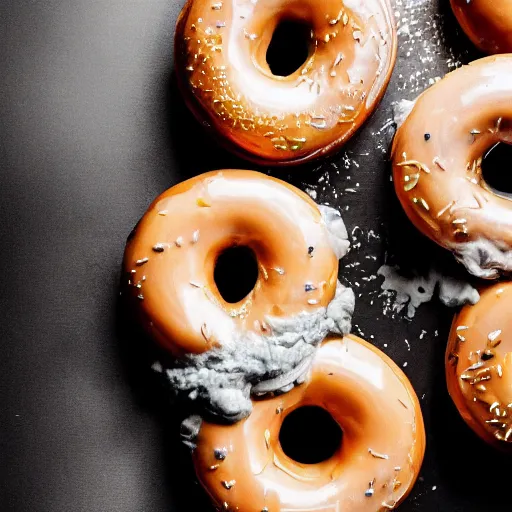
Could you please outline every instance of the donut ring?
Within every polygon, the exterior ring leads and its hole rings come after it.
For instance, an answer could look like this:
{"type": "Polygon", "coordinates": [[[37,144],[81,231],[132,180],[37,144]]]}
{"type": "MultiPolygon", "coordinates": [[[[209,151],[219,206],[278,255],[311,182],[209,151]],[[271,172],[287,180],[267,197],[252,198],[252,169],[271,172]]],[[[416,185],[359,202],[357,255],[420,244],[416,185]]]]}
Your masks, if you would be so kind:
{"type": "Polygon", "coordinates": [[[484,52],[489,54],[506,53],[512,52],[512,0],[451,0],[451,7],[459,23],[466,34],[477,47],[484,52]]]}
{"type": "Polygon", "coordinates": [[[325,342],[318,350],[309,376],[304,384],[285,395],[255,403],[252,416],[236,425],[224,426],[203,422],[197,435],[193,458],[197,476],[218,509],[242,512],[287,512],[302,511],[315,512],[332,511],[363,512],[380,511],[395,508],[409,493],[417,478],[425,450],[425,433],[419,402],[411,385],[401,370],[381,351],[352,335],[325,342]],[[291,459],[284,453],[279,440],[279,432],[285,417],[298,408],[312,405],[319,406],[327,411],[343,430],[342,444],[330,458],[317,464],[301,464],[291,459]]]}
{"type": "Polygon", "coordinates": [[[252,407],[250,395],[289,390],[308,368],[316,348],[329,331],[348,333],[354,305],[354,293],[337,282],[338,261],[348,250],[347,232],[339,213],[331,208],[317,205],[303,192],[283,182],[253,171],[225,170],[207,173],[178,184],[155,200],[130,237],[126,247],[124,262],[128,298],[144,328],[175,360],[166,373],[173,389],[181,396],[197,401],[211,413],[230,421],[236,421],[249,414],[252,407]],[[248,247],[257,261],[257,279],[251,291],[240,302],[228,303],[221,294],[214,279],[214,270],[219,257],[228,247],[248,247]]]}
{"type": "Polygon", "coordinates": [[[510,450],[512,446],[512,318],[510,314],[510,305],[512,301],[512,282],[494,284],[481,292],[481,300],[475,305],[464,307],[454,319],[451,330],[446,355],[446,378],[449,392],[462,417],[478,436],[496,447],[510,450]]]}
{"type": "Polygon", "coordinates": [[[225,146],[246,159],[259,163],[281,165],[301,163],[332,152],[349,139],[375,108],[386,90],[396,58],[397,38],[390,0],[326,0],[319,5],[315,0],[290,1],[286,0],[188,0],[178,20],[175,39],[175,66],[178,83],[189,107],[202,124],[211,127],[225,146]],[[273,76],[266,59],[266,53],[278,23],[287,19],[310,25],[309,57],[299,69],[287,77],[273,76]]]}
{"type": "Polygon", "coordinates": [[[482,178],[481,161],[486,152],[499,142],[512,142],[512,54],[484,58],[450,73],[418,98],[411,112],[397,131],[392,148],[394,186],[399,199],[408,217],[421,232],[442,246],[452,251],[457,259],[463,263],[472,274],[484,278],[497,278],[500,272],[510,272],[512,268],[512,204],[510,199],[490,189],[482,178]]]}

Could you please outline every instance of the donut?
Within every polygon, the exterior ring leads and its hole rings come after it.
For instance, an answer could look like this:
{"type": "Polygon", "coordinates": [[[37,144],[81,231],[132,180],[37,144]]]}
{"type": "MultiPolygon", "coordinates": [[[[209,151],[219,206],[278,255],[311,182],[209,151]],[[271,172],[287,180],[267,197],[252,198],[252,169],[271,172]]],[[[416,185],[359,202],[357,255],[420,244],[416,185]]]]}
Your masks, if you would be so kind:
{"type": "Polygon", "coordinates": [[[350,321],[354,306],[354,293],[337,282],[338,261],[349,249],[348,234],[338,211],[326,206],[319,206],[306,194],[284,182],[254,171],[224,170],[207,173],[183,182],[165,192],[153,202],[129,237],[124,256],[124,294],[131,310],[143,328],[172,361],[165,369],[165,375],[176,396],[189,400],[220,420],[237,421],[250,413],[252,406],[250,396],[290,390],[308,369],[317,346],[330,331],[344,334],[350,331],[350,321]],[[229,262],[229,283],[245,285],[237,296],[222,293],[216,273],[224,257],[235,254],[229,262]]]}
{"type": "Polygon", "coordinates": [[[195,446],[192,455],[197,476],[218,510],[245,512],[321,512],[326,511],[367,512],[389,510],[398,506],[411,490],[419,473],[425,451],[425,432],[419,402],[407,377],[385,354],[359,338],[350,336],[328,340],[318,349],[310,372],[305,383],[285,395],[256,402],[250,417],[235,425],[227,426],[202,421],[195,435],[195,446]],[[291,421],[294,414],[298,420],[287,428],[294,430],[302,445],[319,443],[327,435],[334,436],[334,448],[323,453],[320,462],[302,463],[285,452],[285,444],[281,434],[287,421],[291,421]],[[322,429],[322,424],[304,425],[296,413],[315,406],[328,415],[342,433],[341,441],[331,429],[322,429]]]}
{"type": "Polygon", "coordinates": [[[314,0],[188,0],[178,19],[175,36],[175,66],[177,82],[190,109],[202,124],[208,126],[226,148],[249,160],[261,164],[285,165],[301,163],[332,152],[349,139],[376,107],[387,87],[396,58],[397,40],[392,10],[389,0],[329,0],[319,3],[314,0]],[[267,61],[267,53],[275,32],[284,23],[294,23],[302,27],[304,43],[308,47],[305,62],[295,71],[287,76],[273,74],[267,61]]]}
{"type": "Polygon", "coordinates": [[[512,270],[512,204],[509,198],[488,186],[482,176],[482,160],[487,151],[500,142],[511,143],[512,95],[512,54],[484,58],[454,71],[420,95],[404,122],[398,129],[393,142],[392,153],[394,186],[399,199],[408,217],[421,232],[442,246],[452,251],[456,258],[466,266],[469,272],[479,277],[493,279],[512,270]]]}
{"type": "Polygon", "coordinates": [[[512,0],[451,0],[452,9],[459,23],[466,34],[477,47],[484,52],[489,54],[506,53],[512,52],[512,0]]]}
{"type": "Polygon", "coordinates": [[[501,282],[488,287],[481,293],[481,299],[476,305],[466,306],[454,318],[450,332],[445,361],[447,384],[449,392],[461,416],[476,434],[493,446],[510,450],[512,446],[512,320],[510,313],[510,305],[512,301],[512,282],[501,282]]]}

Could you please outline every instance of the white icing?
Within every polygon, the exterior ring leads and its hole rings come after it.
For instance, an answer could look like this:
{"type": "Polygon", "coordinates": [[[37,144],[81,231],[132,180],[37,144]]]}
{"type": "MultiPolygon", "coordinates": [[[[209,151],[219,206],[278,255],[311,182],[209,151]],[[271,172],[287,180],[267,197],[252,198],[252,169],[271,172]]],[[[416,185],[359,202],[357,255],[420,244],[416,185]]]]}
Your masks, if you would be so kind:
{"type": "Polygon", "coordinates": [[[354,292],[338,283],[335,296],[327,308],[319,308],[312,312],[304,312],[289,318],[267,317],[265,320],[270,328],[269,335],[244,332],[236,334],[236,338],[220,346],[202,354],[191,354],[176,362],[175,367],[165,371],[173,390],[178,396],[198,401],[207,413],[227,421],[235,422],[249,415],[252,410],[251,394],[255,389],[258,393],[265,392],[284,392],[308,370],[310,362],[318,345],[330,332],[344,335],[350,332],[355,300],[354,292]]]}
{"type": "Polygon", "coordinates": [[[327,229],[331,246],[337,258],[340,259],[346,255],[350,247],[347,230],[339,211],[331,207],[324,205],[317,205],[322,215],[323,220],[327,229]]]}
{"type": "Polygon", "coordinates": [[[385,265],[378,270],[378,274],[384,277],[384,281],[381,286],[383,290],[396,291],[395,304],[396,311],[401,311],[407,304],[407,316],[413,318],[417,309],[421,304],[431,300],[438,284],[438,289],[439,299],[446,305],[450,307],[456,307],[467,303],[472,304],[477,303],[480,297],[476,289],[464,282],[451,277],[445,276],[434,270],[430,271],[427,277],[420,276],[416,276],[412,278],[406,278],[400,275],[397,268],[385,265]]]}
{"type": "Polygon", "coordinates": [[[463,264],[471,274],[484,279],[494,279],[499,277],[500,273],[507,273],[512,272],[512,249],[503,249],[499,247],[497,242],[482,238],[481,239],[465,243],[453,245],[451,248],[457,260],[463,264]]]}

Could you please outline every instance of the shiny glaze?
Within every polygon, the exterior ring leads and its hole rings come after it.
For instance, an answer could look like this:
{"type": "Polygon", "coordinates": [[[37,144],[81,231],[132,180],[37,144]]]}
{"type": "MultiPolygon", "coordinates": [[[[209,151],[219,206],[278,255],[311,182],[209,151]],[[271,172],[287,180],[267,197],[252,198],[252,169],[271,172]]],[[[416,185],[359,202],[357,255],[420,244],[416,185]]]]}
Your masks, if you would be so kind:
{"type": "Polygon", "coordinates": [[[285,395],[255,403],[252,415],[235,426],[222,426],[203,422],[193,456],[197,475],[218,509],[242,512],[290,512],[294,511],[323,512],[367,512],[388,510],[398,505],[410,491],[418,475],[425,449],[425,432],[419,403],[411,385],[401,370],[382,352],[357,337],[350,336],[328,340],[317,351],[310,374],[305,383],[285,395]],[[287,457],[282,451],[278,437],[282,421],[293,410],[306,405],[317,405],[328,411],[343,430],[342,445],[330,459],[317,464],[300,464],[287,457]],[[216,449],[226,450],[226,457],[221,462],[213,456],[216,449]],[[373,496],[364,496],[370,486],[374,489],[373,496]],[[227,490],[222,482],[230,482],[233,486],[227,490]]]}
{"type": "Polygon", "coordinates": [[[450,334],[446,355],[446,375],[449,392],[462,417],[481,438],[495,446],[511,450],[512,446],[512,318],[510,311],[512,300],[512,282],[494,284],[481,292],[481,299],[476,305],[464,307],[459,314],[455,316],[450,334]]]}
{"type": "Polygon", "coordinates": [[[491,54],[512,52],[512,0],[451,0],[451,4],[453,11],[465,33],[479,49],[487,53],[491,54]]]}
{"type": "Polygon", "coordinates": [[[127,244],[124,260],[124,268],[129,295],[144,326],[155,340],[177,357],[187,353],[201,353],[215,346],[219,341],[232,339],[234,330],[252,330],[258,333],[265,332],[265,316],[285,317],[327,306],[334,296],[337,280],[338,262],[330,244],[328,234],[317,205],[303,192],[283,182],[253,171],[226,170],[207,173],[178,184],[155,200],[137,226],[127,244]],[[258,262],[259,274],[255,287],[243,300],[234,304],[225,302],[218,290],[213,277],[216,259],[223,250],[234,245],[243,245],[252,249],[258,262]],[[307,293],[304,283],[312,283],[316,289],[307,293]]]}
{"type": "Polygon", "coordinates": [[[178,20],[175,40],[176,70],[179,83],[189,106],[202,123],[210,125],[228,148],[253,161],[277,164],[299,163],[333,151],[348,139],[371,113],[384,93],[396,58],[396,34],[390,0],[326,0],[319,4],[314,0],[188,0],[178,20]],[[266,60],[266,53],[275,29],[282,19],[301,20],[312,27],[309,59],[289,77],[280,77],[272,75],[266,60]]]}
{"type": "Polygon", "coordinates": [[[482,156],[498,142],[512,142],[512,54],[478,60],[451,73],[420,96],[411,112],[396,134],[392,150],[394,182],[397,195],[409,218],[421,232],[448,249],[453,249],[458,245],[484,238],[496,242],[502,251],[512,249],[512,204],[509,198],[500,196],[488,188],[481,175],[482,156]]]}

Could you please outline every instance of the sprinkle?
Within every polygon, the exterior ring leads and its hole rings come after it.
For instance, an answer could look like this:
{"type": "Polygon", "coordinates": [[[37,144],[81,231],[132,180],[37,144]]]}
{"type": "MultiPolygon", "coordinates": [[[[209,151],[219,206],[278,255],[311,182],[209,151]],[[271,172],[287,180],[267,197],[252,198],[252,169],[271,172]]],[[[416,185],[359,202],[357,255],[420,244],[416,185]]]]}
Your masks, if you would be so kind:
{"type": "Polygon", "coordinates": [[[436,156],[433,160],[433,163],[439,167],[442,171],[446,171],[446,169],[445,165],[441,163],[440,159],[436,156]]]}
{"type": "Polygon", "coordinates": [[[276,410],[276,414],[281,414],[283,412],[283,408],[281,405],[277,407],[276,410]]]}
{"type": "Polygon", "coordinates": [[[220,466],[220,464],[216,464],[209,467],[210,472],[211,471],[217,470],[220,466]]]}
{"type": "Polygon", "coordinates": [[[140,300],[144,300],[144,297],[142,293],[140,294],[136,297],[140,300]]]}
{"type": "Polygon", "coordinates": [[[225,460],[227,455],[227,450],[224,448],[220,448],[222,449],[215,449],[214,451],[214,455],[215,459],[221,461],[225,460]]]}
{"type": "Polygon", "coordinates": [[[431,134],[429,133],[425,133],[424,135],[424,139],[425,141],[429,141],[431,137],[431,134]]]}
{"type": "Polygon", "coordinates": [[[398,400],[402,406],[406,409],[408,409],[407,405],[401,400],[399,398],[398,400]]]}
{"type": "Polygon", "coordinates": [[[317,289],[314,285],[307,283],[305,285],[305,292],[309,292],[313,291],[317,289]]]}
{"type": "Polygon", "coordinates": [[[374,489],[372,488],[368,488],[365,492],[365,496],[368,497],[372,497],[374,494],[374,489]]]}
{"type": "Polygon", "coordinates": [[[226,27],[226,23],[222,21],[217,21],[216,26],[218,28],[222,28],[226,27]]]}
{"type": "Polygon", "coordinates": [[[193,232],[192,239],[192,243],[197,243],[199,239],[199,230],[197,230],[193,232]]]}
{"type": "Polygon", "coordinates": [[[459,218],[452,221],[452,224],[456,225],[460,225],[465,224],[467,223],[467,219],[463,218],[459,218]]]}
{"type": "Polygon", "coordinates": [[[285,273],[284,269],[283,269],[280,267],[274,267],[273,270],[274,270],[280,275],[284,275],[285,273]]]}
{"type": "Polygon", "coordinates": [[[164,251],[165,247],[166,246],[162,243],[157,243],[159,244],[154,245],[152,249],[153,249],[154,252],[160,253],[164,251]]]}
{"type": "Polygon", "coordinates": [[[456,331],[460,331],[467,330],[469,327],[465,325],[459,325],[461,326],[457,326],[456,331]]]}
{"type": "Polygon", "coordinates": [[[389,458],[389,456],[388,455],[379,453],[370,448],[369,447],[368,452],[375,458],[380,458],[378,459],[388,460],[389,458]]]}
{"type": "Polygon", "coordinates": [[[201,288],[201,285],[193,281],[189,281],[189,284],[193,286],[193,287],[200,288],[201,288]]]}
{"type": "Polygon", "coordinates": [[[310,126],[319,130],[324,129],[328,126],[327,125],[325,118],[321,117],[316,117],[318,118],[313,118],[310,123],[310,126]]]}
{"type": "Polygon", "coordinates": [[[158,215],[162,216],[166,216],[168,214],[168,210],[162,210],[158,212],[158,215]]]}
{"type": "Polygon", "coordinates": [[[333,62],[333,67],[335,67],[339,65],[340,63],[344,58],[343,52],[342,54],[340,51],[336,57],[334,63],[333,62]]]}
{"type": "Polygon", "coordinates": [[[437,488],[438,487],[434,485],[432,488],[432,489],[434,492],[437,488]]]}
{"type": "Polygon", "coordinates": [[[398,164],[396,164],[400,167],[415,167],[419,170],[421,170],[428,174],[430,174],[430,169],[424,164],[416,160],[407,160],[398,164]]]}
{"type": "Polygon", "coordinates": [[[308,301],[307,301],[309,305],[315,305],[319,303],[319,300],[315,299],[308,299],[308,301]]]}
{"type": "Polygon", "coordinates": [[[221,10],[223,4],[221,3],[223,2],[217,2],[213,4],[212,5],[212,10],[221,10]]]}
{"type": "Polygon", "coordinates": [[[223,481],[221,482],[223,487],[228,490],[230,490],[236,483],[235,479],[230,481],[223,481]]]}
{"type": "Polygon", "coordinates": [[[496,341],[499,336],[500,336],[502,332],[499,328],[498,330],[492,331],[492,332],[488,334],[488,339],[491,343],[492,342],[496,341]]]}
{"type": "Polygon", "coordinates": [[[486,350],[481,356],[481,358],[483,361],[487,361],[494,358],[495,356],[495,355],[492,351],[488,350],[486,350]]]}
{"type": "Polygon", "coordinates": [[[260,511],[263,512],[269,512],[269,511],[268,507],[262,507],[264,508],[260,511]]]}
{"type": "Polygon", "coordinates": [[[493,412],[494,409],[500,405],[500,402],[496,401],[492,403],[489,410],[491,412],[493,412]]]}
{"type": "Polygon", "coordinates": [[[310,257],[314,257],[313,256],[314,247],[310,246],[309,248],[308,246],[308,254],[310,257]]]}
{"type": "Polygon", "coordinates": [[[148,262],[149,260],[149,258],[147,257],[140,259],[136,261],[136,266],[141,266],[148,262]]]}
{"type": "Polygon", "coordinates": [[[226,512],[229,508],[229,504],[227,502],[223,502],[223,507],[225,511],[226,509],[226,512]]]}
{"type": "Polygon", "coordinates": [[[401,467],[400,466],[396,466],[395,468],[394,466],[394,471],[398,471],[397,472],[401,471],[401,467]]]}
{"type": "Polygon", "coordinates": [[[201,207],[209,207],[212,205],[208,203],[202,198],[198,198],[196,201],[196,204],[201,207]]]}
{"type": "Polygon", "coordinates": [[[502,367],[499,363],[496,367],[498,375],[501,378],[503,376],[503,372],[502,367]]]}
{"type": "Polygon", "coordinates": [[[201,333],[205,340],[208,341],[210,340],[210,333],[208,327],[206,323],[203,323],[201,326],[201,333]]]}
{"type": "Polygon", "coordinates": [[[183,241],[184,241],[182,236],[179,236],[175,241],[175,245],[178,247],[182,247],[183,243],[183,241]]]}

